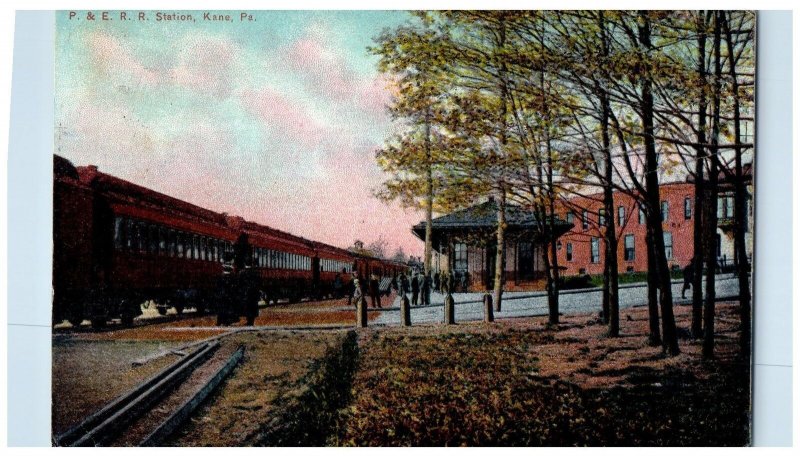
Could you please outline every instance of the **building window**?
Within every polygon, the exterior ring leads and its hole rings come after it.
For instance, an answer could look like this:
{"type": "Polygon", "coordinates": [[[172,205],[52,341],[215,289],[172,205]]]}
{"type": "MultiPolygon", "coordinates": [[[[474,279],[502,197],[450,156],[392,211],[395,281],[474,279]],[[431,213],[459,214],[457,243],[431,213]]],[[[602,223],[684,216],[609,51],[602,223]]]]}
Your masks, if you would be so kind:
{"type": "Polygon", "coordinates": [[[574,224],[574,212],[570,211],[566,213],[566,222],[570,224],[574,224]]]}
{"type": "Polygon", "coordinates": [[[566,245],[566,260],[568,261],[572,261],[573,259],[573,244],[569,242],[566,245]]]}
{"type": "Polygon", "coordinates": [[[623,206],[619,206],[618,209],[618,223],[621,228],[625,225],[625,209],[623,206]]]}
{"type": "Polygon", "coordinates": [[[665,255],[667,259],[672,259],[673,257],[673,245],[672,234],[669,232],[664,232],[665,255]]]}
{"type": "Polygon", "coordinates": [[[753,125],[752,121],[743,121],[741,124],[741,142],[747,144],[752,144],[754,139],[753,130],[753,125]]]}
{"type": "Polygon", "coordinates": [[[467,248],[466,244],[462,243],[456,243],[454,246],[454,270],[461,271],[466,271],[468,267],[467,256],[467,248]]]}
{"type": "Polygon", "coordinates": [[[638,206],[638,221],[640,225],[644,224],[645,222],[645,213],[640,203],[638,206]]]}
{"type": "Polygon", "coordinates": [[[582,226],[583,230],[587,230],[589,226],[588,214],[588,210],[583,210],[582,213],[582,226]]]}
{"type": "Polygon", "coordinates": [[[624,261],[631,261],[635,260],[635,240],[633,234],[629,234],[624,236],[624,261]]]}
{"type": "Polygon", "coordinates": [[[717,215],[718,219],[725,219],[734,217],[734,197],[728,194],[729,195],[722,195],[718,197],[717,210],[717,215]]]}
{"type": "Polygon", "coordinates": [[[605,214],[605,210],[606,209],[602,208],[598,210],[598,225],[602,227],[606,225],[605,214]]]}
{"type": "Polygon", "coordinates": [[[692,205],[691,198],[689,197],[685,197],[684,204],[684,216],[686,220],[687,220],[691,219],[692,215],[692,205]]]}
{"type": "Polygon", "coordinates": [[[600,263],[600,255],[599,238],[592,237],[590,247],[591,247],[590,251],[591,263],[600,263]]]}
{"type": "Polygon", "coordinates": [[[661,212],[662,222],[666,222],[668,220],[669,212],[669,206],[668,201],[662,201],[661,204],[661,212]]]}

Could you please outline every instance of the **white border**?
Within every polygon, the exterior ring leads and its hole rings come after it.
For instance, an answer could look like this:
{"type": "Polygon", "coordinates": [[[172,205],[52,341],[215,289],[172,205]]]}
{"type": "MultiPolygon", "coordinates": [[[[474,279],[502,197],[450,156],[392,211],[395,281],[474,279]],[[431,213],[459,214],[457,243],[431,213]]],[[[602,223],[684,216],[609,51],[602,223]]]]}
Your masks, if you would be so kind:
{"type": "MultiPolygon", "coordinates": [[[[796,160],[789,168],[793,119],[788,109],[768,123],[764,123],[764,112],[775,109],[774,102],[786,109],[791,82],[780,75],[791,75],[794,53],[787,49],[798,38],[795,32],[778,31],[777,25],[769,22],[780,17],[763,13],[759,23],[758,138],[756,173],[757,187],[756,269],[755,334],[756,361],[754,443],[758,445],[792,445],[792,432],[798,425],[791,420],[791,406],[799,400],[791,395],[793,370],[797,369],[787,341],[796,343],[788,323],[798,320],[798,312],[793,316],[789,297],[793,280],[800,281],[800,242],[791,243],[790,220],[800,227],[800,199],[794,198],[793,205],[788,205],[792,195],[789,169],[800,180],[800,161],[796,160]],[[783,168],[765,176],[767,159],[783,168]],[[788,256],[779,253],[793,253],[795,269],[784,262],[788,256]],[[765,138],[773,141],[768,152],[761,143],[765,138]],[[771,89],[778,95],[771,101],[764,92],[771,89]],[[766,287],[763,282],[778,278],[774,286],[766,287]],[[762,353],[775,359],[762,360],[762,353]]],[[[5,410],[0,418],[3,445],[49,445],[49,400],[45,410],[40,408],[40,398],[49,398],[50,340],[44,346],[35,338],[25,341],[14,334],[7,325],[7,314],[1,313],[0,328],[9,349],[2,357],[2,372],[13,375],[6,385],[6,376],[1,376],[3,405],[9,405],[10,421],[5,410]],[[13,423],[28,423],[29,438],[45,436],[45,441],[25,441],[18,435],[6,436],[13,423]],[[30,368],[39,363],[37,370],[23,372],[8,355],[23,352],[30,368]],[[48,375],[47,391],[43,391],[31,374],[48,375]],[[21,385],[40,388],[23,393],[18,389],[21,385]],[[18,401],[14,404],[8,396],[10,392],[18,401]]],[[[219,1],[194,5],[172,0],[161,1],[145,0],[125,5],[104,1],[80,1],[68,6],[77,9],[120,9],[133,6],[137,9],[179,9],[183,8],[254,9],[272,8],[295,9],[352,9],[493,8],[635,8],[645,6],[639,1],[612,1],[602,2],[564,0],[554,3],[471,0],[453,1],[406,1],[401,4],[370,1],[345,1],[330,5],[320,1],[300,0],[265,3],[254,1],[219,1]]],[[[8,264],[17,268],[26,259],[13,259],[7,263],[8,246],[20,240],[6,238],[11,232],[25,229],[17,226],[20,214],[7,212],[7,172],[18,173],[16,169],[7,170],[8,111],[11,82],[11,64],[15,16],[13,8],[63,9],[67,6],[53,1],[12,1],[3,3],[0,13],[0,148],[4,154],[0,170],[0,303],[7,305],[8,264]]],[[[679,1],[666,3],[654,3],[646,6],[672,9],[689,8],[791,8],[790,2],[761,1],[757,3],[738,1],[679,1]]],[[[24,284],[14,284],[9,294],[24,284]]],[[[45,155],[49,167],[51,149],[45,155]]],[[[42,241],[42,246],[49,246],[49,238],[42,241]]],[[[36,202],[31,202],[30,209],[36,211],[36,202]]],[[[39,284],[43,278],[29,278],[39,284]]],[[[49,190],[49,181],[41,184],[49,190]]]]}

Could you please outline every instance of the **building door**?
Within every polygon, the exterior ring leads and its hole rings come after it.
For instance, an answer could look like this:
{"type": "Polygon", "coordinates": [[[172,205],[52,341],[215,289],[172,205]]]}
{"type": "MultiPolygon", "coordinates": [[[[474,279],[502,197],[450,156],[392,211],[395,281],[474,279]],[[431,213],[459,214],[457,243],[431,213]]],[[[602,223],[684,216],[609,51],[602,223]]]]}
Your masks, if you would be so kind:
{"type": "Polygon", "coordinates": [[[487,290],[492,290],[494,287],[494,280],[496,269],[496,260],[497,248],[496,243],[490,243],[486,248],[486,258],[485,256],[486,265],[484,270],[486,273],[484,280],[485,286],[487,290]]]}
{"type": "Polygon", "coordinates": [[[517,257],[518,263],[517,268],[518,274],[518,278],[522,280],[529,280],[534,278],[534,251],[532,242],[520,242],[517,246],[517,257]]]}

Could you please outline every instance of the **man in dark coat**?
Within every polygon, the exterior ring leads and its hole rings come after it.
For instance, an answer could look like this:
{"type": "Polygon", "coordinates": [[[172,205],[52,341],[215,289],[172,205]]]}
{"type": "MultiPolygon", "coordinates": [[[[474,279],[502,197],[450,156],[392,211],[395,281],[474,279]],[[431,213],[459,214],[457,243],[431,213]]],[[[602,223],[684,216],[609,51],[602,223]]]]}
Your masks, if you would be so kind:
{"type": "Polygon", "coordinates": [[[242,299],[244,315],[247,321],[247,326],[253,326],[256,318],[259,314],[259,308],[260,292],[259,283],[256,270],[249,268],[245,268],[240,274],[240,290],[242,294],[242,299]]]}
{"type": "Polygon", "coordinates": [[[433,275],[433,290],[437,292],[437,293],[441,291],[440,286],[441,288],[440,279],[440,275],[438,271],[435,271],[433,275]]]}
{"type": "Polygon", "coordinates": [[[420,289],[420,282],[418,274],[414,273],[411,280],[412,304],[412,306],[417,306],[418,302],[419,295],[420,289]]]}
{"type": "Polygon", "coordinates": [[[431,285],[432,281],[429,274],[425,274],[422,278],[422,282],[421,301],[423,305],[430,305],[431,285]]]}
{"type": "Polygon", "coordinates": [[[369,292],[371,299],[371,303],[373,308],[381,308],[380,292],[379,290],[380,284],[377,275],[373,274],[370,278],[369,283],[369,292]]]}

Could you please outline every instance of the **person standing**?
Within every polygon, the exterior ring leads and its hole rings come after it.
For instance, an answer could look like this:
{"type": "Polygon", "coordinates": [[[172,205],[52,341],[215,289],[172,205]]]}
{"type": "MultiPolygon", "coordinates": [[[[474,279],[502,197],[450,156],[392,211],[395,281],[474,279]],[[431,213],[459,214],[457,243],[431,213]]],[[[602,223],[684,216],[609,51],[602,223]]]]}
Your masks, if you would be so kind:
{"type": "Polygon", "coordinates": [[[412,306],[417,306],[418,302],[419,295],[420,289],[420,284],[419,275],[416,273],[414,273],[411,280],[412,304],[412,306]]]}
{"type": "Polygon", "coordinates": [[[401,297],[408,293],[410,289],[410,286],[409,281],[405,273],[401,273],[398,281],[399,291],[401,297]]]}
{"type": "Polygon", "coordinates": [[[422,278],[422,294],[421,301],[423,305],[430,305],[430,301],[432,280],[429,274],[425,274],[422,278]]]}
{"type": "Polygon", "coordinates": [[[364,306],[366,306],[366,299],[365,299],[358,275],[356,275],[353,280],[354,288],[351,296],[351,300],[353,304],[357,309],[360,302],[364,306]]]}
{"type": "Polygon", "coordinates": [[[358,271],[355,271],[352,277],[348,287],[349,291],[348,296],[348,306],[356,306],[357,308],[357,303],[354,299],[356,294],[356,290],[360,288],[359,285],[359,275],[358,271]]]}
{"type": "Polygon", "coordinates": [[[438,293],[439,293],[441,289],[439,288],[441,287],[440,280],[440,275],[438,271],[437,271],[433,273],[433,290],[438,293]]]}
{"type": "Polygon", "coordinates": [[[373,308],[381,308],[380,292],[379,289],[380,285],[377,274],[372,274],[370,278],[368,290],[371,298],[371,303],[373,308]]]}

